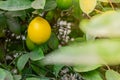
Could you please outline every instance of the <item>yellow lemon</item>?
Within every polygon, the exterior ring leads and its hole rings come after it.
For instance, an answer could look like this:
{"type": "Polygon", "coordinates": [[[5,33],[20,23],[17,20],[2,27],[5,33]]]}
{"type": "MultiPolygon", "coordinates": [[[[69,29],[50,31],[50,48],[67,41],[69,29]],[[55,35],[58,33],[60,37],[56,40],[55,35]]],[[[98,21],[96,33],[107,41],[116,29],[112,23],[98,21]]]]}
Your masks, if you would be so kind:
{"type": "Polygon", "coordinates": [[[41,44],[47,41],[50,37],[51,33],[51,29],[50,25],[44,18],[40,17],[37,17],[33,19],[30,23],[28,27],[28,36],[32,42],[36,43],[37,44],[41,44]]]}

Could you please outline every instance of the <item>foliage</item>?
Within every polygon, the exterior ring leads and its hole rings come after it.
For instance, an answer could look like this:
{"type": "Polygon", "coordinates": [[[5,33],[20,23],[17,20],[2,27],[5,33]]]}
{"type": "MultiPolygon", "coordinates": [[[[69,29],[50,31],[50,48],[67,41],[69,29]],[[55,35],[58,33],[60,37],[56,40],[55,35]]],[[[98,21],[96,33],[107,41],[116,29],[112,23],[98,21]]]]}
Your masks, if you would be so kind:
{"type": "MultiPolygon", "coordinates": [[[[50,79],[59,80],[65,80],[64,74],[68,74],[70,80],[74,78],[78,80],[84,79],[85,80],[120,80],[120,72],[119,74],[120,65],[119,67],[120,61],[120,22],[119,24],[120,18],[120,0],[0,0],[0,80],[52,80],[50,79]],[[28,26],[33,19],[39,16],[48,21],[45,23],[41,21],[42,24],[45,25],[48,23],[50,24],[52,31],[50,38],[45,42],[41,44],[37,44],[33,42],[29,39],[28,35],[28,26]],[[78,74],[79,78],[74,76],[78,74]],[[67,67],[67,70],[63,70],[67,67]]],[[[46,37],[46,35],[37,33],[36,37],[37,36],[41,35],[42,37],[46,37]]],[[[45,29],[41,32],[48,33],[45,29]]],[[[32,29],[31,34],[34,34],[34,31],[32,29]]]]}

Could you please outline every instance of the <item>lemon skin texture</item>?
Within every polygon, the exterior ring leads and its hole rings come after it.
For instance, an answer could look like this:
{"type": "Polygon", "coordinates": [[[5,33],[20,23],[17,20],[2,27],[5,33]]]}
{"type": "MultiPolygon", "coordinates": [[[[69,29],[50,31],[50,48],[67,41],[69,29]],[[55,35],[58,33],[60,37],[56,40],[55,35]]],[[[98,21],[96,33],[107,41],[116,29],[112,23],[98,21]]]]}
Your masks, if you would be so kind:
{"type": "Polygon", "coordinates": [[[51,33],[51,29],[50,24],[47,22],[48,21],[41,17],[37,17],[33,19],[30,23],[28,27],[28,36],[32,42],[33,42],[37,44],[41,44],[46,42],[50,37],[51,33]]]}

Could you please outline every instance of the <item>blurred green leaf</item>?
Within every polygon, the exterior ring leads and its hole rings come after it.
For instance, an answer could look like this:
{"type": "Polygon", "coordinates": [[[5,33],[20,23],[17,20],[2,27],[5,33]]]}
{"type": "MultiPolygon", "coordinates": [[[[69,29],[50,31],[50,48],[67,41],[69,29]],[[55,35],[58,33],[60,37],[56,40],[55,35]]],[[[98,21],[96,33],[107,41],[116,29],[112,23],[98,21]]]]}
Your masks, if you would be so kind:
{"type": "Polygon", "coordinates": [[[120,12],[110,11],[108,11],[102,14],[103,15],[98,15],[92,18],[91,19],[88,23],[85,24],[85,21],[81,22],[80,27],[85,33],[95,37],[120,37],[120,30],[119,32],[120,26],[119,20],[120,18],[120,12]]]}
{"type": "Polygon", "coordinates": [[[11,11],[22,10],[31,8],[31,1],[29,0],[9,0],[5,1],[0,1],[0,9],[11,11]]]}
{"type": "Polygon", "coordinates": [[[46,0],[46,3],[44,9],[46,11],[52,10],[56,8],[57,4],[56,5],[56,0],[46,0]]]}
{"type": "Polygon", "coordinates": [[[76,72],[86,72],[97,69],[98,68],[102,66],[100,65],[94,65],[90,64],[92,65],[81,65],[73,66],[73,67],[76,72]]]}
{"type": "Polygon", "coordinates": [[[17,66],[20,71],[22,70],[28,61],[29,59],[29,54],[24,54],[21,56],[20,57],[17,62],[17,66]]]}
{"type": "Polygon", "coordinates": [[[35,9],[44,9],[45,4],[46,2],[46,0],[35,0],[33,1],[31,6],[35,9]]]}
{"type": "Polygon", "coordinates": [[[43,59],[44,58],[44,54],[42,49],[41,48],[37,48],[31,52],[30,53],[30,59],[34,61],[43,59]]]}
{"type": "Polygon", "coordinates": [[[13,78],[12,74],[8,71],[1,68],[0,69],[0,80],[13,80],[13,78]]]}
{"type": "Polygon", "coordinates": [[[120,74],[117,72],[113,70],[107,70],[105,76],[106,76],[106,80],[120,80],[120,74]]]}
{"type": "Polygon", "coordinates": [[[14,75],[13,78],[14,76],[14,80],[21,80],[22,78],[22,76],[20,75],[14,75]]]}
{"type": "Polygon", "coordinates": [[[4,13],[4,11],[0,10],[0,15],[4,13]]]}
{"type": "Polygon", "coordinates": [[[92,71],[84,73],[83,73],[82,77],[83,76],[85,80],[103,80],[101,77],[100,73],[96,70],[95,70],[93,71],[92,71]]]}
{"type": "Polygon", "coordinates": [[[4,70],[6,74],[5,80],[14,80],[12,75],[9,71],[5,70],[4,70]]]}
{"type": "Polygon", "coordinates": [[[6,76],[6,74],[4,70],[0,68],[0,80],[4,80],[6,76]]]}
{"type": "Polygon", "coordinates": [[[65,64],[76,65],[88,65],[103,64],[109,64],[113,65],[118,64],[120,63],[120,42],[119,38],[118,40],[109,40],[105,39],[107,40],[102,40],[92,41],[84,43],[77,43],[73,45],[68,46],[60,48],[59,49],[54,51],[50,54],[45,57],[43,61],[44,61],[45,64],[63,64],[67,65],[65,64]]]}

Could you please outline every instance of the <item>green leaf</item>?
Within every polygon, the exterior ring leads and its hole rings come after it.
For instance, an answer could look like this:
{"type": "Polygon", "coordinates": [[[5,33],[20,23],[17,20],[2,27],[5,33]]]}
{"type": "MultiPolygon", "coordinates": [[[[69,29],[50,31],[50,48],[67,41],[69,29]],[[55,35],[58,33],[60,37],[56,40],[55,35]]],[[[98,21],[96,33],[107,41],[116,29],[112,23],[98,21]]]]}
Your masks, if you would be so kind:
{"type": "Polygon", "coordinates": [[[31,6],[35,9],[44,9],[45,4],[46,2],[46,0],[37,0],[33,1],[31,6]]]}
{"type": "Polygon", "coordinates": [[[56,0],[46,0],[46,2],[44,10],[47,11],[55,9],[57,5],[56,0]]]}
{"type": "Polygon", "coordinates": [[[26,12],[24,10],[20,11],[9,11],[4,14],[11,17],[17,17],[20,16],[18,17],[22,16],[26,16],[26,12]]]}
{"type": "Polygon", "coordinates": [[[8,27],[10,30],[12,32],[16,34],[20,34],[21,32],[21,27],[17,19],[18,18],[13,18],[11,17],[7,19],[7,23],[8,27]]]}
{"type": "Polygon", "coordinates": [[[1,68],[0,69],[0,80],[13,80],[13,77],[10,72],[1,68]]]}
{"type": "Polygon", "coordinates": [[[100,67],[102,65],[78,65],[73,67],[76,72],[87,72],[93,70],[94,70],[100,67]]]}
{"type": "Polygon", "coordinates": [[[38,48],[34,50],[35,51],[30,52],[30,59],[34,61],[43,59],[44,58],[44,54],[41,48],[38,48]]]}
{"type": "Polygon", "coordinates": [[[85,43],[76,43],[73,45],[66,46],[54,51],[50,54],[45,57],[43,61],[46,64],[63,64],[67,65],[65,64],[74,65],[91,65],[102,64],[106,64],[115,65],[120,63],[120,42],[119,38],[118,40],[109,40],[105,39],[107,40],[102,40],[92,41],[85,43]]]}
{"type": "Polygon", "coordinates": [[[53,68],[55,76],[57,77],[60,71],[63,67],[65,65],[54,65],[54,68],[53,68]]]}
{"type": "Polygon", "coordinates": [[[82,12],[80,9],[79,2],[79,0],[73,0],[73,16],[78,19],[80,19],[82,12]]]}
{"type": "Polygon", "coordinates": [[[86,25],[83,24],[84,22],[85,21],[81,22],[80,28],[86,33],[92,36],[97,37],[120,37],[120,30],[119,32],[120,26],[119,20],[120,18],[120,12],[110,11],[108,11],[106,12],[101,15],[97,15],[90,20],[86,25]]]}
{"type": "MultiPolygon", "coordinates": [[[[85,80],[103,80],[100,75],[100,73],[96,70],[92,71],[86,73],[82,73],[84,74],[81,76],[83,76],[85,80]]],[[[113,78],[113,80],[114,80],[114,79],[113,78]]]]}
{"type": "Polygon", "coordinates": [[[22,78],[22,76],[20,75],[14,75],[13,78],[14,76],[14,80],[21,80],[22,78]]]}
{"type": "Polygon", "coordinates": [[[17,62],[17,66],[20,71],[22,70],[28,61],[29,59],[29,54],[24,54],[21,56],[20,57],[17,62]]]}
{"type": "MultiPolygon", "coordinates": [[[[37,75],[42,75],[40,74],[45,75],[46,75],[47,72],[45,71],[43,67],[40,66],[40,68],[37,64],[37,66],[32,64],[31,66],[35,73],[39,74],[37,75]]],[[[35,62],[34,64],[36,64],[35,62]]]]}
{"type": "Polygon", "coordinates": [[[0,9],[11,11],[22,10],[31,8],[31,1],[29,0],[9,0],[5,1],[0,1],[0,9]]]}
{"type": "Polygon", "coordinates": [[[5,71],[4,70],[0,68],[0,79],[3,80],[5,79],[6,75],[5,71]]]}
{"type": "Polygon", "coordinates": [[[48,42],[48,46],[52,49],[53,49],[53,50],[58,48],[59,42],[57,37],[53,32],[48,42]]]}
{"type": "Polygon", "coordinates": [[[5,80],[14,80],[12,75],[9,71],[5,70],[4,70],[6,74],[5,80]]]}
{"type": "Polygon", "coordinates": [[[114,71],[115,70],[107,70],[105,75],[107,80],[120,80],[120,74],[119,73],[114,71]]]}

